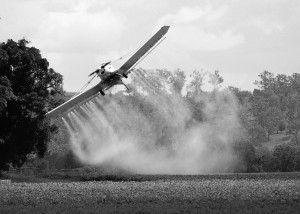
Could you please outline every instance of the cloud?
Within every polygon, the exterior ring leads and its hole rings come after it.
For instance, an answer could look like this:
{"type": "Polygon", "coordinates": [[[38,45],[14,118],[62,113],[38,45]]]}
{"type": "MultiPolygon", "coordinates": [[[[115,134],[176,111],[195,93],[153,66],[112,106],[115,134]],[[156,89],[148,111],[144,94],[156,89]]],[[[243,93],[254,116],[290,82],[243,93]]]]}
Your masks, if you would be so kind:
{"type": "Polygon", "coordinates": [[[180,9],[177,14],[168,14],[163,17],[158,21],[164,23],[172,22],[175,24],[184,24],[193,22],[198,20],[202,17],[208,14],[210,10],[210,8],[204,8],[196,7],[192,8],[188,7],[184,7],[180,9]]]}
{"type": "Polygon", "coordinates": [[[173,14],[168,14],[160,18],[159,22],[160,24],[164,23],[168,23],[171,22],[175,24],[192,24],[195,22],[199,22],[204,26],[209,26],[214,25],[224,16],[225,16],[228,11],[228,7],[227,6],[223,6],[216,9],[211,6],[212,5],[208,5],[204,7],[197,6],[193,7],[188,7],[186,6],[181,8],[177,13],[173,14]]]}
{"type": "Polygon", "coordinates": [[[276,31],[282,32],[284,29],[284,27],[281,23],[274,21],[269,20],[265,18],[259,17],[255,17],[249,21],[249,25],[252,26],[253,26],[259,29],[266,34],[270,34],[276,31]]]}
{"type": "Polygon", "coordinates": [[[91,13],[87,12],[88,6],[83,4],[76,4],[72,11],[64,12],[49,12],[43,20],[38,32],[35,35],[35,40],[42,49],[52,52],[104,52],[118,45],[118,42],[122,35],[126,20],[123,16],[118,13],[113,11],[109,8],[97,13],[91,13]]]}
{"type": "Polygon", "coordinates": [[[191,50],[206,51],[225,50],[233,47],[244,42],[244,38],[242,34],[235,35],[231,30],[227,30],[218,34],[206,32],[200,28],[196,26],[174,26],[174,31],[176,31],[176,37],[174,36],[171,37],[171,41],[181,45],[191,50]]]}
{"type": "Polygon", "coordinates": [[[244,38],[243,34],[239,33],[235,33],[232,29],[228,28],[221,28],[222,17],[226,16],[228,11],[228,7],[213,8],[211,5],[204,7],[184,7],[180,9],[177,13],[173,14],[168,14],[160,18],[158,22],[160,26],[164,24],[172,26],[169,37],[170,40],[175,43],[185,47],[191,50],[209,51],[220,50],[228,49],[236,46],[244,42],[244,38]]]}

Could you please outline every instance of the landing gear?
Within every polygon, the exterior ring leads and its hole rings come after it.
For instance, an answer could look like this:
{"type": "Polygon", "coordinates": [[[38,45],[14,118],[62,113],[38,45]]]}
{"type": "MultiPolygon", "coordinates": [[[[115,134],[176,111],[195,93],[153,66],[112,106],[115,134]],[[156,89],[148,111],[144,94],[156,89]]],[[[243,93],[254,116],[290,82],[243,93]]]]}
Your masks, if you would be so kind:
{"type": "Polygon", "coordinates": [[[103,90],[100,90],[101,95],[104,96],[105,96],[105,94],[103,90]]]}
{"type": "Polygon", "coordinates": [[[123,72],[123,77],[128,78],[128,76],[124,73],[123,72]]]}

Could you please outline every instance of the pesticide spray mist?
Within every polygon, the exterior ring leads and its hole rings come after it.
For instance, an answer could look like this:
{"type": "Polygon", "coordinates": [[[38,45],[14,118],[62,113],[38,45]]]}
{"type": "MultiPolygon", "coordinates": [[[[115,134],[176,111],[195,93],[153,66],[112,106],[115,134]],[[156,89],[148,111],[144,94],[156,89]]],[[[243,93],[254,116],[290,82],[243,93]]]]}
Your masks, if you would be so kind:
{"type": "Polygon", "coordinates": [[[227,90],[215,90],[208,95],[198,94],[192,101],[173,91],[169,88],[162,93],[157,92],[157,84],[163,85],[161,79],[159,82],[147,81],[146,77],[138,72],[134,77],[139,86],[135,91],[139,90],[138,96],[125,95],[119,96],[99,96],[69,113],[62,119],[69,132],[72,150],[82,162],[96,166],[109,163],[109,166],[135,173],[160,174],[192,174],[222,172],[230,172],[233,168],[236,159],[232,149],[233,143],[243,134],[238,115],[238,106],[234,96],[227,90]],[[199,112],[202,121],[197,120],[195,112],[199,112]],[[195,111],[195,108],[201,108],[201,111],[195,111]]]}

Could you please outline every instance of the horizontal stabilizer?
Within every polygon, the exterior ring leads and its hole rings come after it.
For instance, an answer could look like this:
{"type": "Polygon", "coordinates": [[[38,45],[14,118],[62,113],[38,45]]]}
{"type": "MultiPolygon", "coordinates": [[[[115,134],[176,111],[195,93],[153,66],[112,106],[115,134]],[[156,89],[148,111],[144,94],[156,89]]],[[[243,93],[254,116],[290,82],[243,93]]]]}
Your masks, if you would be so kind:
{"type": "Polygon", "coordinates": [[[45,115],[47,119],[54,118],[71,108],[75,105],[87,99],[91,99],[93,95],[97,94],[102,88],[98,83],[97,85],[86,91],[78,95],[59,106],[50,111],[45,115]]]}

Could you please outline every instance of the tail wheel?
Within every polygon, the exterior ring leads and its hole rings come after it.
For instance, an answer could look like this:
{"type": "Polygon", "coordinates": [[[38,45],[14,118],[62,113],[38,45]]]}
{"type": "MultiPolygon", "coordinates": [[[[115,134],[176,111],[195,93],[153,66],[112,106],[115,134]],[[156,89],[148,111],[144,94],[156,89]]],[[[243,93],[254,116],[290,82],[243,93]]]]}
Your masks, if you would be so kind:
{"type": "Polygon", "coordinates": [[[103,90],[100,90],[101,95],[103,95],[104,97],[105,94],[103,90]]]}
{"type": "Polygon", "coordinates": [[[129,78],[128,77],[124,72],[123,75],[125,78],[129,78]]]}

